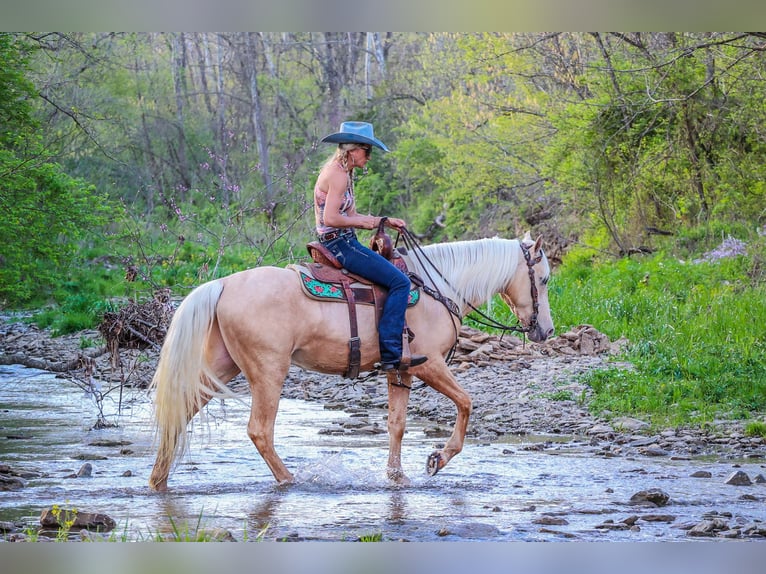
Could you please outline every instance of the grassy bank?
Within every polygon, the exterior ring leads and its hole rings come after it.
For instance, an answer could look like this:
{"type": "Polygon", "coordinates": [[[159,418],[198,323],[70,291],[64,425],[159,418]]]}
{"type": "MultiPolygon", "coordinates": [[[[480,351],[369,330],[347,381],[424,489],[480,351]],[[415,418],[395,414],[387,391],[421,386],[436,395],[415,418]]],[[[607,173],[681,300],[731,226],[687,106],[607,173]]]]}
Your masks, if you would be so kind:
{"type": "Polygon", "coordinates": [[[559,331],[583,323],[590,323],[614,340],[625,336],[629,341],[625,356],[635,367],[634,371],[616,368],[591,374],[587,381],[594,391],[593,408],[600,413],[637,414],[663,424],[700,423],[718,418],[758,419],[766,410],[766,290],[763,243],[757,241],[748,245],[746,255],[712,251],[707,257],[679,259],[678,255],[656,254],[600,263],[574,253],[557,272],[551,286],[551,303],[559,331]]]}

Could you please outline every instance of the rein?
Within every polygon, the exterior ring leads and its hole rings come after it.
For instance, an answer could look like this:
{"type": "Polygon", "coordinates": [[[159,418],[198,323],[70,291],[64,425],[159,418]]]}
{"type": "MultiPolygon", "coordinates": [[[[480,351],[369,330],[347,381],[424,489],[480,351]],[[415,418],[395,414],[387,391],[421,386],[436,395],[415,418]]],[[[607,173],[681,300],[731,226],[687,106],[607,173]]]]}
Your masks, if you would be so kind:
{"type": "MultiPolygon", "coordinates": [[[[482,318],[471,317],[474,321],[482,325],[506,332],[511,331],[525,334],[532,331],[536,328],[539,308],[539,298],[534,275],[534,266],[542,260],[542,253],[533,259],[528,247],[519,242],[523,254],[527,265],[531,286],[530,291],[533,303],[533,312],[529,327],[524,327],[519,324],[513,325],[506,325],[487,315],[462,297],[463,303],[482,318]]],[[[400,233],[408,249],[413,251],[429,279],[433,282],[426,267],[421,260],[421,256],[448,286],[452,286],[425,254],[419,242],[412,232],[405,228],[400,233]]],[[[438,291],[423,285],[423,280],[412,273],[413,282],[418,282],[424,291],[445,305],[446,308],[462,322],[462,318],[456,304],[438,291]]],[[[454,346],[450,353],[454,353],[454,346]]]]}

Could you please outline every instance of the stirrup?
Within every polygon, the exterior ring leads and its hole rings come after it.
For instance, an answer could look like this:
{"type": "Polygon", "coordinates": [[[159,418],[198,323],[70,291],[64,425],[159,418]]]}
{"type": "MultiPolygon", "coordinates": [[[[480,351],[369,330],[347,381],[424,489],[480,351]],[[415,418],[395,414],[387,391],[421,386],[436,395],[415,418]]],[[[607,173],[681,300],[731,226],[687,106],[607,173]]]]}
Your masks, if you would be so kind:
{"type": "Polygon", "coordinates": [[[401,361],[381,363],[381,367],[384,372],[393,370],[406,371],[411,367],[415,367],[424,363],[428,360],[428,357],[423,355],[412,355],[409,359],[409,361],[401,361]]]}

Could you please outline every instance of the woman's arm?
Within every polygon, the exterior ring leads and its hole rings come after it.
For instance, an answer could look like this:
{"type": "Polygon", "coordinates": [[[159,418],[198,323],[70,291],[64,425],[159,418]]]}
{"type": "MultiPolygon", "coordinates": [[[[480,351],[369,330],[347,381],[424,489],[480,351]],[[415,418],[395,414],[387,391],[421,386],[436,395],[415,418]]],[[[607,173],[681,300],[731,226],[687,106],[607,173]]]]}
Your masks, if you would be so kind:
{"type": "Polygon", "coordinates": [[[346,216],[341,215],[340,208],[343,202],[348,180],[346,174],[342,171],[338,169],[333,169],[327,176],[326,182],[328,189],[324,212],[324,224],[331,227],[342,228],[351,227],[355,228],[370,229],[376,228],[381,218],[370,215],[361,215],[357,213],[355,209],[348,211],[346,216]]]}
{"type": "MultiPolygon", "coordinates": [[[[348,180],[347,174],[339,169],[332,169],[326,176],[325,183],[328,189],[324,212],[324,224],[331,227],[342,228],[351,227],[365,229],[373,229],[377,228],[382,218],[378,216],[358,214],[355,207],[348,211],[346,216],[340,215],[340,210],[344,197],[348,180]]],[[[403,219],[389,217],[386,221],[386,226],[395,229],[402,229],[407,225],[403,219]]]]}

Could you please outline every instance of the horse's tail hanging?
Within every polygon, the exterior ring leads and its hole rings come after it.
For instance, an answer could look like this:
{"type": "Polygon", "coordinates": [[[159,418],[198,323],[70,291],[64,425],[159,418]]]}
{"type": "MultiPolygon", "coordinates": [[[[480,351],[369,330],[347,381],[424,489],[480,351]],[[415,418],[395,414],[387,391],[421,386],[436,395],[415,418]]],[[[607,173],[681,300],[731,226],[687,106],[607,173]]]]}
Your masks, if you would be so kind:
{"type": "Polygon", "coordinates": [[[150,481],[150,487],[157,488],[156,477],[166,476],[178,454],[184,451],[187,425],[202,403],[202,395],[231,394],[217,378],[205,359],[203,349],[214,320],[216,305],[223,289],[222,281],[213,281],[200,286],[190,293],[175,312],[165,339],[156,371],[150,386],[155,392],[154,407],[154,417],[156,437],[159,441],[157,459],[150,481]]]}

